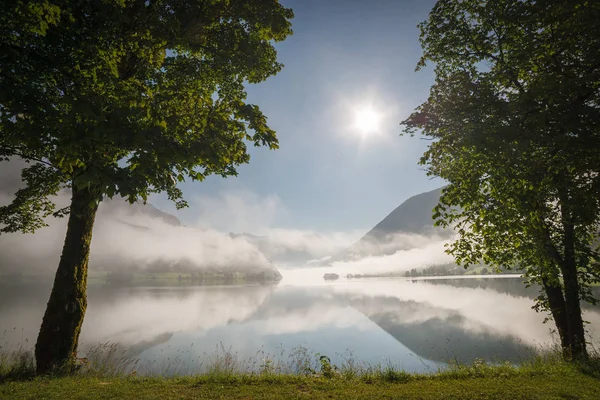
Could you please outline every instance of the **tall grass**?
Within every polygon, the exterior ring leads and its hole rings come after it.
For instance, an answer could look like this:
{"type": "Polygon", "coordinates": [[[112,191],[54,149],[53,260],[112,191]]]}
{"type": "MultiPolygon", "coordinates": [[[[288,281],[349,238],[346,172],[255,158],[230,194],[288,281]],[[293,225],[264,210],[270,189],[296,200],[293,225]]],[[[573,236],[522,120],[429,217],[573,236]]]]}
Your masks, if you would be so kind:
{"type": "MultiPolygon", "coordinates": [[[[259,349],[253,357],[242,358],[229,347],[219,344],[212,353],[204,353],[195,359],[190,351],[180,353],[177,357],[143,362],[116,344],[104,343],[87,349],[84,357],[77,360],[76,368],[70,373],[80,376],[88,377],[119,378],[140,376],[151,377],[172,377],[193,376],[205,381],[241,382],[258,379],[290,379],[294,377],[320,377],[325,379],[358,380],[369,383],[382,381],[400,383],[424,379],[458,379],[483,377],[506,378],[522,374],[528,375],[559,374],[574,367],[580,372],[600,378],[600,354],[595,346],[590,346],[590,362],[575,364],[564,362],[559,348],[546,348],[530,354],[518,365],[509,362],[476,360],[468,364],[451,361],[444,367],[424,373],[411,373],[390,361],[374,365],[356,359],[351,351],[336,355],[341,361],[340,365],[333,364],[328,356],[311,351],[304,347],[297,347],[289,351],[282,349],[275,355],[259,349]]],[[[29,379],[35,376],[35,364],[32,350],[23,346],[13,349],[0,346],[0,381],[29,379]]]]}
{"type": "Polygon", "coordinates": [[[0,346],[0,382],[7,380],[18,380],[32,378],[35,374],[35,362],[33,354],[33,349],[28,347],[28,341],[26,340],[20,345],[14,347],[6,343],[0,346]]]}

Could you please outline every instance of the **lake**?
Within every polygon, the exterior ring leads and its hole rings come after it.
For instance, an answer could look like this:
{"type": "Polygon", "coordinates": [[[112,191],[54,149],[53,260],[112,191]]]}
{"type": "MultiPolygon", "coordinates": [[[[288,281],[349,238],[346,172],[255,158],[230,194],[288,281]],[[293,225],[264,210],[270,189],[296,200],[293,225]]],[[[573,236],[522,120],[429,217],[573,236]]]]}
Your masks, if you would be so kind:
{"type": "MultiPolygon", "coordinates": [[[[469,362],[479,358],[492,362],[501,360],[518,363],[535,348],[553,344],[552,322],[543,324],[545,316],[531,309],[537,291],[533,288],[526,289],[519,277],[380,278],[322,281],[322,270],[282,270],[283,281],[270,285],[146,287],[116,287],[104,285],[90,285],[88,293],[88,309],[81,336],[81,352],[100,343],[117,343],[126,356],[140,360],[137,367],[141,373],[167,374],[204,372],[209,365],[229,359],[254,370],[266,359],[272,358],[286,362],[307,353],[316,360],[316,354],[327,355],[337,366],[349,361],[395,366],[409,371],[424,372],[436,370],[454,361],[469,362]]],[[[3,284],[0,288],[0,345],[6,348],[33,347],[50,290],[49,286],[3,284]]],[[[600,325],[600,308],[586,307],[585,312],[590,338],[595,338],[600,325]]]]}

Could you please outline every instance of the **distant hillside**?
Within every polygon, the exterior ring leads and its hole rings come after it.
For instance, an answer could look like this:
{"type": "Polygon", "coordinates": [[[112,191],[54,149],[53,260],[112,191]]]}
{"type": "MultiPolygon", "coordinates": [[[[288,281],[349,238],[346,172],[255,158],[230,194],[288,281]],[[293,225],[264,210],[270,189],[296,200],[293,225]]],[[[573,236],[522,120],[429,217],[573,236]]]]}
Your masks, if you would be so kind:
{"type": "Polygon", "coordinates": [[[160,210],[151,204],[149,203],[144,204],[140,202],[130,204],[120,199],[107,199],[109,198],[103,200],[99,212],[99,218],[109,215],[121,214],[128,217],[143,216],[149,217],[153,219],[157,219],[171,226],[182,226],[181,221],[175,216],[160,210]]]}
{"type": "Polygon", "coordinates": [[[362,258],[367,256],[386,255],[393,254],[399,250],[405,250],[417,247],[418,243],[418,235],[429,236],[434,234],[440,236],[448,236],[448,231],[434,226],[432,217],[434,208],[437,204],[441,195],[442,187],[409,198],[396,208],[358,241],[349,248],[329,259],[327,263],[338,261],[345,261],[362,258]]]}
{"type": "MultiPolygon", "coordinates": [[[[245,240],[237,240],[215,231],[206,231],[184,226],[176,216],[162,211],[148,203],[137,202],[131,205],[121,198],[106,199],[101,202],[95,221],[90,257],[90,271],[95,272],[110,272],[130,276],[141,273],[161,273],[182,272],[189,273],[197,281],[215,277],[223,278],[228,281],[252,278],[256,280],[277,280],[282,278],[277,269],[259,249],[245,240]]],[[[48,226],[32,234],[13,234],[0,236],[0,275],[29,276],[53,275],[63,246],[67,220],[48,218],[48,226]]],[[[17,190],[22,187],[21,171],[27,164],[20,160],[14,159],[3,163],[0,169],[0,205],[9,204],[17,190]]],[[[68,205],[71,194],[66,189],[53,198],[59,208],[68,205]]]]}
{"type": "Polygon", "coordinates": [[[391,234],[402,233],[412,233],[425,234],[430,233],[434,229],[432,216],[434,207],[438,204],[439,199],[441,195],[442,187],[432,191],[419,194],[408,199],[395,209],[364,236],[363,239],[370,238],[377,239],[381,239],[391,234]]]}
{"type": "MultiPolygon", "coordinates": [[[[151,205],[138,203],[131,205],[120,199],[106,199],[100,206],[96,220],[90,258],[90,271],[97,276],[106,277],[107,282],[125,284],[158,284],[175,273],[174,283],[179,283],[187,277],[190,284],[202,284],[217,281],[223,284],[251,281],[275,281],[281,279],[279,271],[257,247],[243,240],[236,240],[214,231],[206,231],[184,226],[178,218],[151,205]]],[[[34,279],[50,280],[60,256],[67,219],[49,219],[50,226],[39,230],[34,234],[13,234],[0,236],[0,279],[20,280],[23,276],[34,279]]]]}

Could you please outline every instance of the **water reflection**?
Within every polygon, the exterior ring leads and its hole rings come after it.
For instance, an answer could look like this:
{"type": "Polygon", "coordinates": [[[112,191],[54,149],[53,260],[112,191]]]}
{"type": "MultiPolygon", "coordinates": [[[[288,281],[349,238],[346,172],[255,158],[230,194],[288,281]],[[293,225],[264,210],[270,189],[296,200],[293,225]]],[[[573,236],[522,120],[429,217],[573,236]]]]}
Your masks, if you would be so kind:
{"type": "MultiPolygon", "coordinates": [[[[83,328],[81,340],[83,347],[102,342],[119,343],[148,364],[156,366],[154,372],[165,371],[164,366],[176,359],[184,366],[179,372],[198,372],[219,344],[233,351],[239,359],[257,358],[262,352],[285,358],[299,346],[331,357],[334,363],[340,364],[350,349],[355,359],[373,364],[389,362],[412,371],[425,371],[437,368],[452,360],[468,362],[476,358],[519,362],[531,347],[550,344],[552,323],[542,324],[545,316],[530,309],[537,291],[525,289],[520,279],[509,278],[489,279],[447,279],[425,280],[385,279],[297,285],[295,281],[284,281],[278,286],[258,286],[139,288],[90,287],[88,312],[83,328]]],[[[47,287],[3,286],[0,290],[0,343],[30,346],[37,332],[49,291],[47,287]]],[[[600,324],[600,314],[596,308],[588,308],[585,315],[592,338],[600,324]]]]}

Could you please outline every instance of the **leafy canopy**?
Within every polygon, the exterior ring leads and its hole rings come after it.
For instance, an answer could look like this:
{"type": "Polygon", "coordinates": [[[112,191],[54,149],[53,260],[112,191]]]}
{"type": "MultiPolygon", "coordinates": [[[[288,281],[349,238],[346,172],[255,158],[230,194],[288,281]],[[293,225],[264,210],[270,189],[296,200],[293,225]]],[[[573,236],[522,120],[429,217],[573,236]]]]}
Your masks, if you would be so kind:
{"type": "Polygon", "coordinates": [[[200,181],[210,174],[236,175],[236,166],[250,161],[246,143],[277,149],[278,143],[275,133],[258,107],[246,102],[245,84],[261,82],[281,69],[273,42],[283,40],[292,33],[290,21],[294,14],[275,0],[131,0],[20,1],[9,0],[0,5],[0,158],[20,157],[34,164],[22,174],[27,187],[18,192],[13,204],[0,208],[1,231],[32,230],[44,225],[43,218],[56,211],[50,197],[66,185],[74,185],[78,189],[91,188],[100,197],[120,195],[132,202],[146,199],[150,193],[164,191],[180,207],[186,205],[176,184],[187,178],[200,181]]]}
{"type": "Polygon", "coordinates": [[[436,79],[428,99],[403,123],[407,134],[419,132],[433,141],[421,160],[430,175],[440,176],[449,182],[434,216],[439,225],[455,225],[460,235],[447,249],[461,263],[467,265],[482,261],[507,268],[522,268],[533,281],[548,280],[558,284],[558,265],[572,255],[566,243],[567,238],[572,238],[583,298],[590,300],[589,283],[598,280],[598,255],[592,243],[600,225],[600,4],[593,1],[525,0],[521,1],[503,0],[484,2],[473,0],[439,0],[427,20],[420,25],[423,56],[416,69],[425,67],[427,62],[434,62],[436,79]]]}

